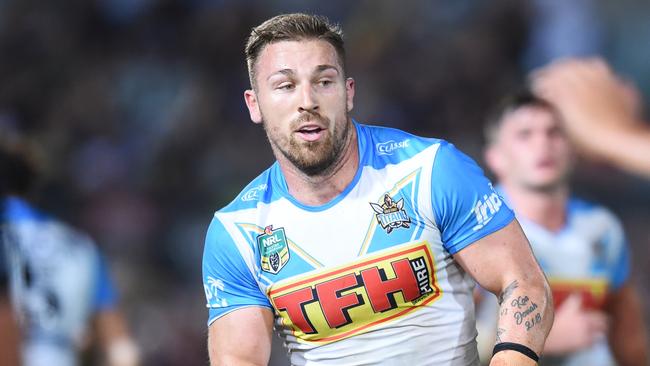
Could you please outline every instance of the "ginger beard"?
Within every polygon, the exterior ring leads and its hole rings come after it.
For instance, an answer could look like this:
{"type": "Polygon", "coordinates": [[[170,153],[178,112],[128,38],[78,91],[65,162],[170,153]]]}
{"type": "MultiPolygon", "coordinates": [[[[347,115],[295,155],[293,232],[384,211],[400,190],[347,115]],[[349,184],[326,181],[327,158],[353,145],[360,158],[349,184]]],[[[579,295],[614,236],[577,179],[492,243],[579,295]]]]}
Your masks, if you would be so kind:
{"type": "Polygon", "coordinates": [[[330,119],[314,112],[304,112],[301,116],[291,122],[288,136],[277,128],[269,128],[262,113],[262,123],[273,150],[280,153],[293,165],[307,176],[313,176],[326,175],[334,167],[341,156],[345,146],[350,137],[350,123],[346,111],[343,117],[342,123],[331,123],[330,119]],[[299,138],[295,132],[303,124],[308,121],[318,123],[323,129],[325,134],[322,138],[315,141],[306,141],[299,138]]]}

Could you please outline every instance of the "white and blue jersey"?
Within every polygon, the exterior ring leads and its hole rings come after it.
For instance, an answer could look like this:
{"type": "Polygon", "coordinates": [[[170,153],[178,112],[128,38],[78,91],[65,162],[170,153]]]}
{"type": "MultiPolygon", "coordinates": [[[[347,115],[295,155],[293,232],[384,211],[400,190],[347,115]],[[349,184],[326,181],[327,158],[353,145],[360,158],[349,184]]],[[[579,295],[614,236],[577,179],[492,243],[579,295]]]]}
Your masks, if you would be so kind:
{"type": "Polygon", "coordinates": [[[514,219],[513,213],[501,200],[481,170],[471,159],[443,140],[417,137],[395,129],[367,126],[354,122],[358,137],[359,167],[354,179],[340,195],[323,206],[306,206],[292,197],[277,162],[250,183],[233,202],[215,214],[206,237],[203,265],[203,281],[209,312],[208,325],[225,314],[249,306],[265,307],[274,311],[277,329],[288,347],[292,365],[408,364],[413,365],[478,365],[472,293],[473,282],[451,256],[477,240],[504,227],[514,219]]]}
{"type": "Polygon", "coordinates": [[[6,274],[8,278],[12,305],[18,316],[22,333],[22,365],[27,366],[54,365],[61,366],[78,365],[78,353],[85,333],[88,329],[91,315],[98,311],[112,308],[116,301],[116,294],[108,273],[106,263],[89,237],[31,207],[28,203],[18,198],[12,197],[0,201],[1,247],[6,257],[6,274]]]}
{"type": "MultiPolygon", "coordinates": [[[[576,294],[581,295],[583,307],[587,309],[603,310],[608,294],[616,291],[628,281],[630,275],[629,250],[622,227],[618,219],[606,208],[571,197],[566,206],[566,223],[560,231],[551,231],[520,215],[517,218],[530,242],[534,253],[540,265],[547,277],[553,293],[555,307],[561,306],[563,302],[569,295],[576,294]]],[[[577,366],[581,365],[600,366],[610,366],[615,364],[606,340],[602,338],[591,347],[565,357],[543,357],[540,364],[546,365],[577,366]]],[[[492,317],[496,324],[496,300],[489,298],[482,307],[480,317],[492,317]]],[[[506,201],[508,196],[499,189],[506,201]]]]}

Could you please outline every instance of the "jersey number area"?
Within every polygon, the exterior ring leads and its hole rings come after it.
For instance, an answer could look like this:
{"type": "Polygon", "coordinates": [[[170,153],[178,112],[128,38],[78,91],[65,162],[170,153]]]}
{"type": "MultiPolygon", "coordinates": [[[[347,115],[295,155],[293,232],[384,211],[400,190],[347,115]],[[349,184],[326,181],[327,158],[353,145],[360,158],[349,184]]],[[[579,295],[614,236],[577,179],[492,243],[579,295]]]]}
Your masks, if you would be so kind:
{"type": "Polygon", "coordinates": [[[366,332],[387,322],[394,321],[430,303],[440,297],[441,293],[436,280],[434,261],[428,243],[418,242],[361,258],[356,262],[347,265],[292,278],[275,284],[268,290],[269,297],[284,326],[290,327],[297,338],[302,342],[324,344],[366,332]]]}

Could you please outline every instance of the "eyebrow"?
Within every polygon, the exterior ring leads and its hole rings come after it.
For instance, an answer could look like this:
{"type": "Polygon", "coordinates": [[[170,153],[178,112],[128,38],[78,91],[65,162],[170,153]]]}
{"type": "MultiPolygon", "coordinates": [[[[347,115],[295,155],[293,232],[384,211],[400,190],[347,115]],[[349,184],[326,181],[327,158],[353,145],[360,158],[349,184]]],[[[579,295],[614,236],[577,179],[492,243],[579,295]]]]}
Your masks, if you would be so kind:
{"type": "MultiPolygon", "coordinates": [[[[316,72],[322,72],[329,69],[333,70],[337,72],[337,74],[339,73],[339,69],[336,67],[332,65],[328,64],[321,64],[323,65],[318,65],[316,68],[316,72]]],[[[273,73],[267,77],[267,80],[274,76],[278,74],[281,74],[287,76],[291,76],[295,74],[295,72],[291,69],[282,69],[273,73]]]]}
{"type": "Polygon", "coordinates": [[[318,65],[316,68],[317,71],[320,72],[330,69],[332,69],[338,73],[339,73],[339,69],[336,67],[332,65],[326,64],[322,64],[324,65],[318,65]]]}

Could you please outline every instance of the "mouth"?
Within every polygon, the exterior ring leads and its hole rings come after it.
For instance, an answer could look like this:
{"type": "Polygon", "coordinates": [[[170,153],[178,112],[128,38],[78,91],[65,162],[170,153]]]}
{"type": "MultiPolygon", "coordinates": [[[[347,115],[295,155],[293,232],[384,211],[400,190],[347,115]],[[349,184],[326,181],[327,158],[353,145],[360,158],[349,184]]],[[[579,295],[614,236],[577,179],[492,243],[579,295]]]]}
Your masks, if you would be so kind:
{"type": "Polygon", "coordinates": [[[321,138],[325,135],[326,130],[318,125],[312,124],[308,124],[302,126],[294,132],[299,136],[299,137],[306,141],[311,142],[316,141],[321,138]]]}
{"type": "Polygon", "coordinates": [[[555,168],[557,164],[557,162],[553,159],[541,159],[536,165],[536,167],[542,169],[546,169],[555,168]]]}

